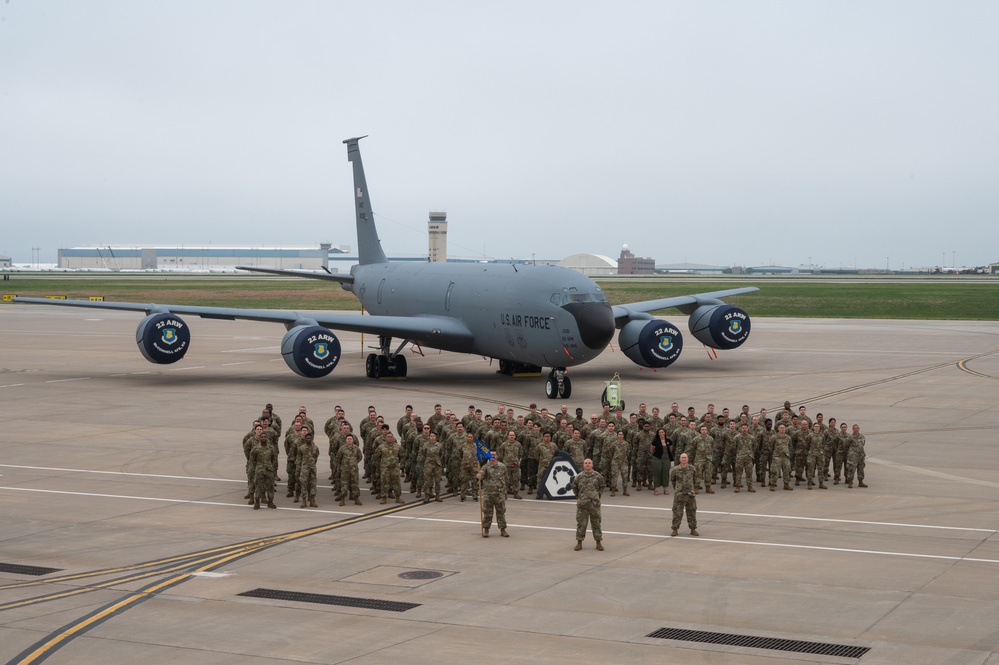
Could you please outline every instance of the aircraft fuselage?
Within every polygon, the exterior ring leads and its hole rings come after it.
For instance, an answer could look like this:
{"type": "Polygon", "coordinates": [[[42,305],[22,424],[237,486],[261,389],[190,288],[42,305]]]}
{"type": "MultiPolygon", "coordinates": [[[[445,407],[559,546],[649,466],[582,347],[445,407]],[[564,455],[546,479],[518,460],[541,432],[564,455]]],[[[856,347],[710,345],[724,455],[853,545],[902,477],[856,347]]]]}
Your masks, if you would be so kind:
{"type": "Polygon", "coordinates": [[[461,321],[473,334],[472,340],[413,339],[433,348],[468,353],[540,366],[567,367],[587,362],[601,353],[613,336],[614,326],[612,311],[601,289],[592,280],[570,269],[553,266],[496,264],[414,263],[389,262],[355,266],[352,272],[354,279],[351,289],[369,313],[376,315],[447,317],[461,321]]]}

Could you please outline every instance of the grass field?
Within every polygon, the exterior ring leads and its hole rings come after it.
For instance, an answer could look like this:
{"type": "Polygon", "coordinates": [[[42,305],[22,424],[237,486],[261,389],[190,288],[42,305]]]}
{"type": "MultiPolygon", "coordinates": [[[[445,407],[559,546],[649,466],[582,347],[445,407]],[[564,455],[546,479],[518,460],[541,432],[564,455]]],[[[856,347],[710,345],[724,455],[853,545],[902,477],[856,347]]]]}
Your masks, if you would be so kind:
{"type": "MultiPolygon", "coordinates": [[[[614,304],[746,286],[758,286],[762,291],[732,298],[730,302],[743,308],[753,316],[780,317],[875,318],[962,320],[999,320],[999,279],[974,279],[933,278],[888,280],[874,279],[724,279],[666,277],[662,278],[598,280],[609,300],[614,304]]],[[[105,300],[156,303],[279,309],[320,309],[359,310],[359,304],[352,294],[329,282],[250,275],[118,275],[110,276],[50,275],[44,276],[15,274],[0,286],[2,293],[36,297],[54,295],[85,299],[92,296],[102,296],[105,300]]]]}

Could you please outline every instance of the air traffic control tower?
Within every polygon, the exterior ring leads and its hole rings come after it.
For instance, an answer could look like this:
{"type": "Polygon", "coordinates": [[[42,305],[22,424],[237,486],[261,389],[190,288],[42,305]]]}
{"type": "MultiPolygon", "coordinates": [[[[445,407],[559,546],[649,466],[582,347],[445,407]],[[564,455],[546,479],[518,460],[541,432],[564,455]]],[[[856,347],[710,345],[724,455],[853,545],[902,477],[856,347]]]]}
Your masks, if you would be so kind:
{"type": "Polygon", "coordinates": [[[428,227],[429,261],[434,262],[446,262],[447,258],[447,229],[446,212],[436,212],[430,211],[429,216],[428,227]]]}

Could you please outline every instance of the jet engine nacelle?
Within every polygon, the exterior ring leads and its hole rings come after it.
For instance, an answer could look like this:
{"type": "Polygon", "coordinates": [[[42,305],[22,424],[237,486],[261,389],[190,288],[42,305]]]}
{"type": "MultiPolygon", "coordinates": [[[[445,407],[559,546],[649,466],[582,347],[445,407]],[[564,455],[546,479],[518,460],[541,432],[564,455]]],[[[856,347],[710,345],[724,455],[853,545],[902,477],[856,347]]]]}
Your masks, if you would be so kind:
{"type": "Polygon", "coordinates": [[[136,342],[142,354],[148,361],[158,364],[170,364],[181,360],[189,349],[191,338],[190,331],[186,323],[179,317],[170,313],[159,313],[149,315],[141,321],[136,330],[136,342]]]}
{"type": "Polygon", "coordinates": [[[726,350],[737,348],[745,342],[749,335],[751,327],[750,317],[745,311],[737,307],[725,304],[699,306],[689,317],[689,329],[696,339],[709,347],[726,350]]]}
{"type": "Polygon", "coordinates": [[[638,365],[653,368],[665,368],[674,362],[680,355],[683,343],[682,335],[677,327],[665,320],[634,320],[627,323],[621,330],[619,336],[619,346],[626,356],[638,365]]]}
{"type": "Polygon", "coordinates": [[[338,364],[341,353],[341,346],[339,340],[329,329],[316,325],[300,325],[289,330],[282,339],[281,352],[286,363],[296,374],[308,378],[318,378],[328,375],[338,364]]]}

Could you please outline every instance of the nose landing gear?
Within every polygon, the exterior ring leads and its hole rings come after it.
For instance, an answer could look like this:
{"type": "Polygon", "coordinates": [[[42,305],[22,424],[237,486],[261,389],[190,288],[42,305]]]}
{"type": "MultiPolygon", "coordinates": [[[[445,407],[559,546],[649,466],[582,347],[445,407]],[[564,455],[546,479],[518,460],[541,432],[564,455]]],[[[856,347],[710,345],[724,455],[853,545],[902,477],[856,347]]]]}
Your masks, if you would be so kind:
{"type": "Polygon", "coordinates": [[[545,388],[546,396],[550,399],[568,399],[571,395],[571,381],[566,372],[565,368],[556,367],[551,370],[546,380],[545,388]]]}

